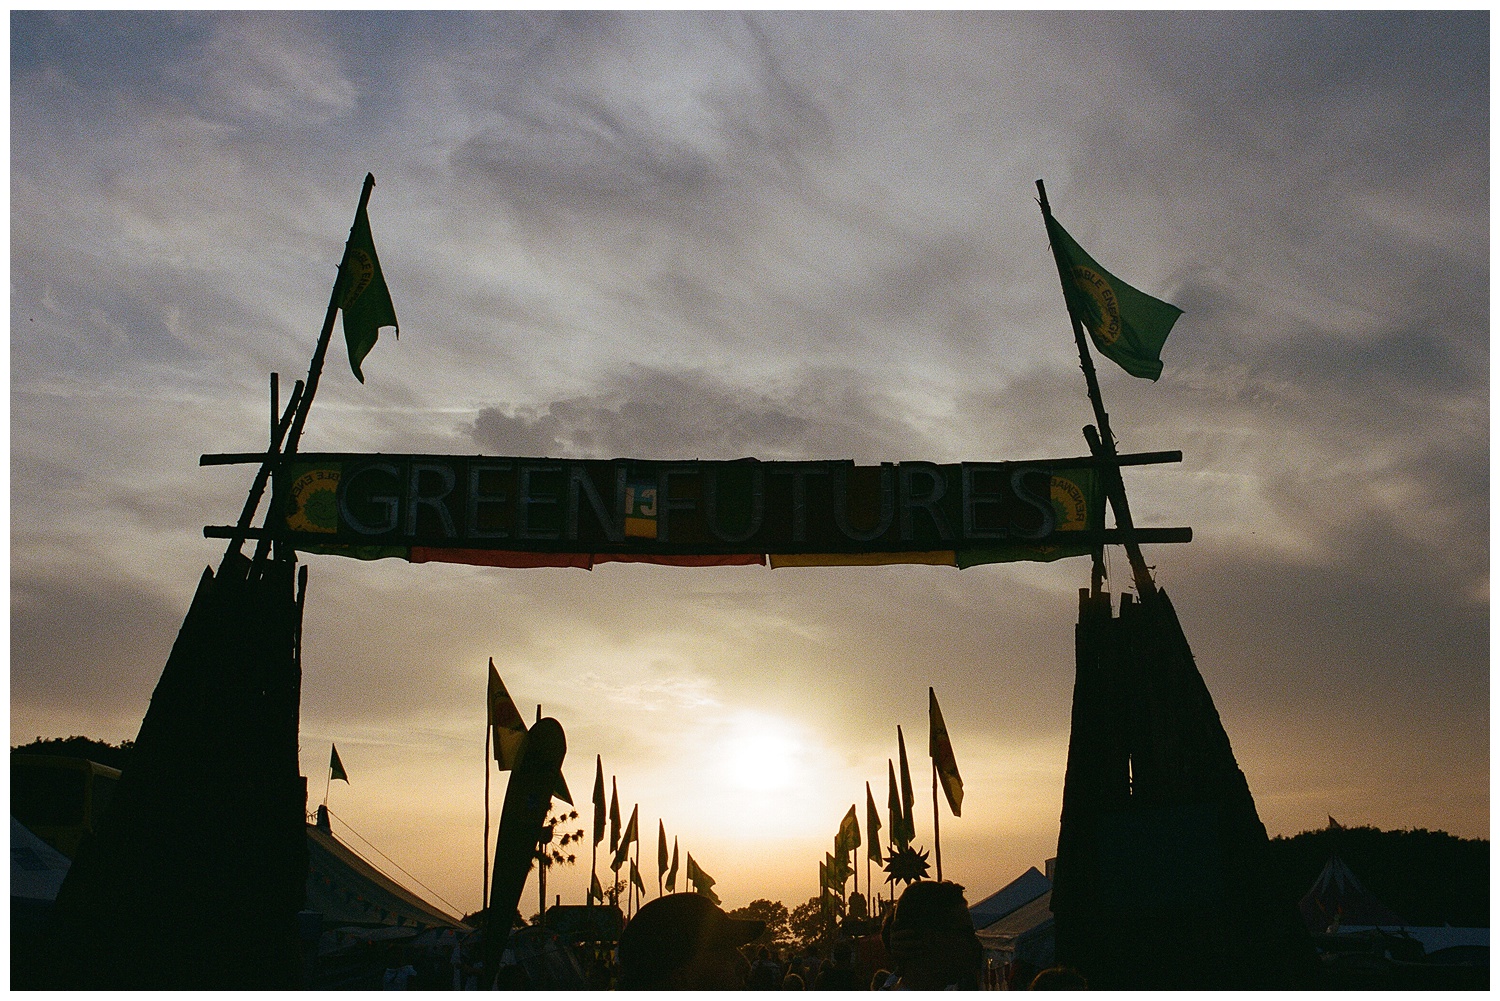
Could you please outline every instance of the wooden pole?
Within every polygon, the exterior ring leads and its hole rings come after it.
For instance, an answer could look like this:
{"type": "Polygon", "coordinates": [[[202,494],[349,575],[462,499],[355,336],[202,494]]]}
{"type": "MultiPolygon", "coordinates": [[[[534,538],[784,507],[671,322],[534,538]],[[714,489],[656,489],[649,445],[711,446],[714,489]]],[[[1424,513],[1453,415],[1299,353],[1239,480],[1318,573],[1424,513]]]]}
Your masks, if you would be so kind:
{"type": "Polygon", "coordinates": [[[491,738],[493,728],[487,718],[485,730],[484,766],[485,770],[484,797],[484,880],[482,896],[482,908],[488,910],[490,878],[490,822],[491,738]]]}
{"type": "Polygon", "coordinates": [[[934,847],[937,879],[940,883],[943,878],[939,826],[938,791],[938,771],[935,759],[932,764],[932,792],[934,823],[934,847]]]}
{"type": "MultiPolygon", "coordinates": [[[[295,455],[314,395],[320,380],[343,290],[343,256],[341,256],[339,269],[325,314],[325,318],[304,384],[306,388],[297,406],[285,446],[278,460],[282,462],[295,455]]],[[[345,256],[347,256],[349,239],[352,239],[354,227],[359,217],[366,209],[375,181],[372,173],[366,174],[355,216],[350,228],[350,237],[346,239],[345,256]]],[[[257,561],[264,559],[269,550],[271,540],[269,535],[260,540],[255,555],[257,561]]]]}
{"type": "MultiPolygon", "coordinates": [[[[1065,301],[1072,326],[1089,397],[1097,421],[1099,446],[1094,448],[1094,438],[1089,440],[1095,455],[1103,461],[1100,468],[1105,478],[1105,488],[1115,515],[1117,527],[1121,530],[1137,589],[1144,603],[1155,597],[1155,586],[1138,544],[1132,536],[1133,524],[1119,471],[1115,441],[1103,403],[1094,366],[1087,345],[1082,325],[1065,293],[1065,301]]],[[[1064,290],[1068,283],[1068,267],[1051,236],[1049,226],[1049,242],[1064,290]]],[[[1051,222],[1052,217],[1043,182],[1039,178],[1036,182],[1044,221],[1051,222]]],[[[1101,568],[1096,563],[1096,574],[1101,568]]]]}

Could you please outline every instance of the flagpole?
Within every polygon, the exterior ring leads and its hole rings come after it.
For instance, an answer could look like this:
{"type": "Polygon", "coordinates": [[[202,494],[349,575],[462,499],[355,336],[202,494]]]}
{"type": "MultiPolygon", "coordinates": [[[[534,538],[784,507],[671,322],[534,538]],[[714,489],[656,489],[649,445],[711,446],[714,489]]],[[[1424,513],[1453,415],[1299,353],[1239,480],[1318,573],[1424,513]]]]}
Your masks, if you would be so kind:
{"type": "Polygon", "coordinates": [[[935,759],[932,764],[932,788],[934,827],[934,845],[937,879],[940,883],[943,879],[942,872],[942,864],[939,825],[938,792],[938,771],[935,759]]]}
{"type": "Polygon", "coordinates": [[[487,720],[485,731],[484,767],[485,772],[484,793],[484,881],[482,895],[482,908],[487,911],[488,907],[490,856],[490,796],[491,770],[490,766],[492,725],[487,720]]]}
{"type": "MultiPolygon", "coordinates": [[[[1085,428],[1084,433],[1094,455],[1104,461],[1100,468],[1104,475],[1106,489],[1132,570],[1138,592],[1143,602],[1155,597],[1155,587],[1139,546],[1133,535],[1133,521],[1130,514],[1118,463],[1115,441],[1102,400],[1095,371],[1080,322],[1065,294],[1065,301],[1072,326],[1089,397],[1097,421],[1097,430],[1085,428]]],[[[1059,249],[1052,240],[1049,227],[1049,240],[1061,282],[1066,282],[1067,270],[1059,249]]],[[[1042,179],[1036,181],[1044,221],[1053,220],[1042,179]]],[[[1095,569],[1096,590],[1101,567],[1096,560],[1095,569]]]]}
{"type": "MultiPolygon", "coordinates": [[[[339,272],[333,287],[318,342],[311,360],[307,377],[304,381],[305,389],[299,402],[281,456],[281,462],[295,455],[300,439],[322,372],[343,290],[343,264],[354,229],[360,216],[366,209],[375,181],[372,173],[367,173],[344,253],[340,260],[339,272]]],[[[256,549],[256,561],[262,560],[269,550],[271,538],[267,535],[262,537],[256,549]]]]}

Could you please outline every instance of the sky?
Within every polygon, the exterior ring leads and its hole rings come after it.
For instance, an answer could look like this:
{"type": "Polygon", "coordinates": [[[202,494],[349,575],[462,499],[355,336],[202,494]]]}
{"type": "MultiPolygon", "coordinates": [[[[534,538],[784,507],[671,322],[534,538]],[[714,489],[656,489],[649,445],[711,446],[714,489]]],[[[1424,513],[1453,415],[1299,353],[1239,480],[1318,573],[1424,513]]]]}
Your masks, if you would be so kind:
{"type": "MultiPolygon", "coordinates": [[[[245,466],[199,468],[199,454],[264,449],[273,370],[286,388],[306,371],[365,172],[377,178],[368,213],[401,332],[384,331],[356,383],[336,338],[301,450],[644,458],[995,461],[1085,454],[1090,410],[1035,195],[1042,177],[1058,220],[1106,269],[1182,309],[1153,384],[1099,360],[1101,389],[1121,451],[1182,450],[1183,462],[1125,471],[1137,525],[1193,527],[1191,544],[1147,546],[1158,583],[1171,594],[1269,834],[1362,824],[1489,837],[1488,13],[1001,13],[13,13],[11,17],[11,744],[49,736],[133,739],[201,572],[224,552],[201,528],[234,521],[253,473],[245,466]]],[[[809,899],[840,819],[870,783],[879,804],[901,725],[918,778],[917,844],[932,847],[925,773],[927,686],[936,688],[965,784],[962,818],[942,816],[943,871],[976,901],[1055,853],[1073,684],[1073,625],[1087,560],[971,567],[498,569],[309,556],[300,743],[311,808],[323,799],[331,741],[351,778],[328,791],[335,833],[376,846],[455,912],[476,909],[482,892],[485,664],[492,659],[528,719],[539,705],[567,730],[566,775],[587,823],[596,754],[640,816],[648,884],[659,824],[713,877],[725,905],[809,899]]],[[[549,892],[582,903],[588,852],[549,880],[549,892]]],[[[1112,591],[1132,589],[1122,552],[1109,555],[1112,591]]]]}

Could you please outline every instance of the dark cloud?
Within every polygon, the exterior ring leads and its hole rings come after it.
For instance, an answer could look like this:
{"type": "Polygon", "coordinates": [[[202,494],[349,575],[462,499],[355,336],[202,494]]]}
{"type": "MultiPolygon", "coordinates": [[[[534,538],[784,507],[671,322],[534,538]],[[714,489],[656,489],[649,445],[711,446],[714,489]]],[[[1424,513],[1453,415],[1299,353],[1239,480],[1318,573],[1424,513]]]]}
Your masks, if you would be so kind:
{"type": "Polygon", "coordinates": [[[730,383],[704,372],[649,369],[637,366],[606,378],[598,392],[531,408],[482,408],[471,428],[475,442],[489,454],[560,454],[588,458],[616,457],[730,459],[752,456],[773,459],[850,458],[865,462],[915,447],[921,436],[900,422],[889,403],[878,398],[855,372],[813,372],[775,394],[730,383]]]}

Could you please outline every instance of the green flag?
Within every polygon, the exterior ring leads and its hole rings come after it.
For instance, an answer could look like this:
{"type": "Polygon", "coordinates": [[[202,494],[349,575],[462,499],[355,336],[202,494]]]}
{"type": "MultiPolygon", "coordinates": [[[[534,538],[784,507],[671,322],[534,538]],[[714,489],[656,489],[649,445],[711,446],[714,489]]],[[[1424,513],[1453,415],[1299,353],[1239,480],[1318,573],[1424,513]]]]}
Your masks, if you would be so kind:
{"type": "Polygon", "coordinates": [[[389,326],[394,327],[399,338],[399,328],[390,295],[376,253],[365,206],[362,202],[358,210],[340,267],[338,280],[340,289],[339,302],[352,372],[360,382],[364,381],[360,365],[377,340],[379,328],[389,326]]]}
{"type": "Polygon", "coordinates": [[[330,781],[335,780],[342,780],[349,784],[348,776],[337,752],[336,744],[331,745],[330,772],[330,781]]]}
{"type": "Polygon", "coordinates": [[[1048,213],[1044,216],[1068,307],[1073,316],[1088,329],[1096,348],[1132,376],[1154,380],[1159,378],[1163,367],[1159,357],[1160,351],[1181,310],[1170,304],[1141,292],[1116,278],[1097,264],[1048,213]]]}
{"type": "Polygon", "coordinates": [[[638,803],[633,809],[630,819],[620,839],[616,853],[611,863],[611,869],[617,872],[628,858],[630,845],[639,840],[638,831],[638,803]]]}
{"type": "Polygon", "coordinates": [[[604,838],[606,819],[606,806],[604,796],[604,792],[602,768],[602,756],[596,754],[596,776],[593,791],[593,843],[596,847],[604,838]]]}
{"type": "Polygon", "coordinates": [[[850,809],[841,822],[835,842],[840,852],[846,854],[850,853],[861,846],[862,842],[858,823],[856,806],[851,805],[850,809]]]}
{"type": "Polygon", "coordinates": [[[915,839],[915,831],[913,810],[914,796],[902,730],[898,724],[898,753],[903,824],[903,831],[901,843],[903,847],[909,846],[910,842],[915,839]]]}
{"type": "Polygon", "coordinates": [[[894,765],[888,758],[888,803],[890,836],[893,847],[899,849],[904,849],[910,844],[905,832],[905,826],[900,795],[896,781],[894,765]]]}
{"type": "Polygon", "coordinates": [[[866,824],[868,835],[867,858],[871,861],[877,863],[884,863],[881,848],[879,834],[881,825],[878,812],[868,780],[866,784],[867,800],[867,813],[866,824]]]}

